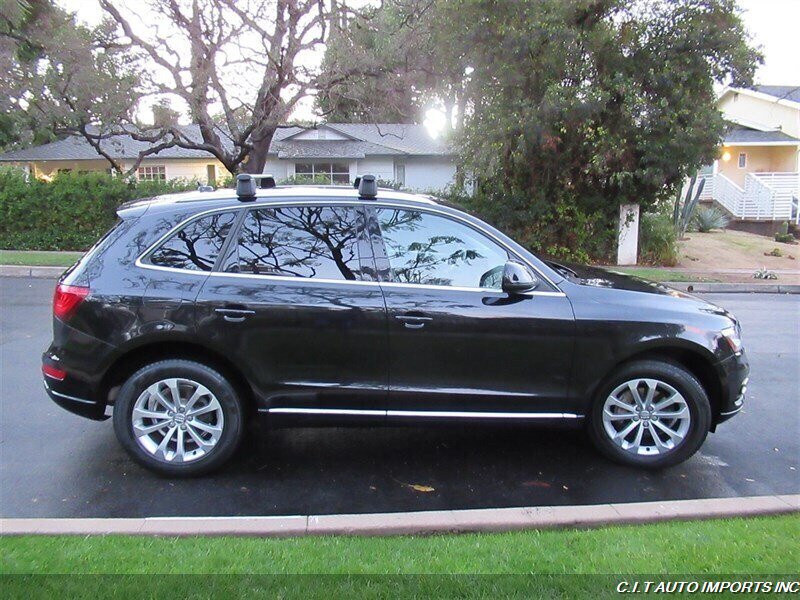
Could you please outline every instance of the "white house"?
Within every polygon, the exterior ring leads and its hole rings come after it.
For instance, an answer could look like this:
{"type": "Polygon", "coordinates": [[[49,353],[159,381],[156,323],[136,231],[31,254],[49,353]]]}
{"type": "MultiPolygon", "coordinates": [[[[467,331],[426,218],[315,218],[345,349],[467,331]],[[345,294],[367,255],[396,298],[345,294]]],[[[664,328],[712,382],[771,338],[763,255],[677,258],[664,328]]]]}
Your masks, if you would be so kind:
{"type": "MultiPolygon", "coordinates": [[[[374,174],[381,180],[397,182],[408,190],[434,191],[444,189],[455,179],[457,158],[451,148],[441,139],[434,139],[424,126],[412,124],[340,124],[330,123],[311,128],[295,127],[278,128],[272,143],[264,172],[274,175],[277,181],[308,176],[327,179],[331,184],[349,184],[360,174],[374,174]]],[[[72,137],[55,142],[0,155],[0,162],[25,167],[37,178],[50,178],[62,171],[107,171],[110,164],[83,138],[72,137]]],[[[168,180],[179,178],[194,179],[212,184],[229,175],[220,162],[207,152],[173,147],[146,157],[137,170],[137,178],[168,180]]],[[[131,167],[141,151],[149,147],[149,143],[136,141],[120,134],[102,141],[102,148],[127,169],[131,167]]],[[[184,135],[199,139],[197,126],[184,126],[184,135]]]]}

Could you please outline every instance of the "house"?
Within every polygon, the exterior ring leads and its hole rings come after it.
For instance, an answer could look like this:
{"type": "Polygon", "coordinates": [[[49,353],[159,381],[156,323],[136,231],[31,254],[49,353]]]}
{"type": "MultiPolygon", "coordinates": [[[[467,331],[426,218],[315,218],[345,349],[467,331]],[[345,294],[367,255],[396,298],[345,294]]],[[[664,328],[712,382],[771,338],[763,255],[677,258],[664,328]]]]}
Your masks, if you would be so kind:
{"type": "MultiPolygon", "coordinates": [[[[396,182],[406,189],[432,191],[445,189],[453,180],[456,173],[456,155],[443,140],[433,138],[422,124],[337,124],[331,123],[308,128],[292,126],[279,128],[273,138],[264,172],[272,174],[279,181],[290,178],[324,180],[332,184],[350,184],[359,174],[370,173],[385,181],[396,182]]],[[[51,143],[0,155],[0,163],[12,164],[26,168],[37,178],[50,178],[63,171],[109,171],[110,164],[83,138],[70,137],[51,143]]],[[[140,163],[136,175],[141,180],[196,179],[213,185],[229,174],[220,162],[205,151],[171,147],[149,156],[140,163]]],[[[119,162],[124,170],[131,168],[140,152],[150,147],[149,143],[134,140],[128,136],[121,135],[102,140],[101,148],[119,162]]],[[[196,125],[183,126],[183,133],[191,138],[201,139],[196,125]]]]}
{"type": "Polygon", "coordinates": [[[734,220],[732,227],[763,233],[771,233],[783,220],[798,223],[800,198],[800,87],[784,86],[756,86],[752,89],[727,87],[719,95],[718,106],[729,125],[719,157],[714,163],[700,171],[705,183],[701,200],[716,203],[730,213],[734,220]]]}

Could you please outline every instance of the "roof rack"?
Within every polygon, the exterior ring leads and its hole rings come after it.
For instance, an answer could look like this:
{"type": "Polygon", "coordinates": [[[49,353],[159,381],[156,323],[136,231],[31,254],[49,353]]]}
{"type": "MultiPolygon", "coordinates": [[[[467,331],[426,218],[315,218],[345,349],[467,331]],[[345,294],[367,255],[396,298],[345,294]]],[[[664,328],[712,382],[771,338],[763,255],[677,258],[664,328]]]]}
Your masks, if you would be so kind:
{"type": "Polygon", "coordinates": [[[240,201],[252,201],[256,199],[257,185],[257,180],[260,180],[260,188],[265,189],[276,188],[276,182],[272,174],[239,174],[236,178],[236,192],[240,201]]]}
{"type": "Polygon", "coordinates": [[[353,185],[358,189],[360,199],[375,199],[377,196],[378,187],[375,175],[364,175],[356,178],[353,185]]]}

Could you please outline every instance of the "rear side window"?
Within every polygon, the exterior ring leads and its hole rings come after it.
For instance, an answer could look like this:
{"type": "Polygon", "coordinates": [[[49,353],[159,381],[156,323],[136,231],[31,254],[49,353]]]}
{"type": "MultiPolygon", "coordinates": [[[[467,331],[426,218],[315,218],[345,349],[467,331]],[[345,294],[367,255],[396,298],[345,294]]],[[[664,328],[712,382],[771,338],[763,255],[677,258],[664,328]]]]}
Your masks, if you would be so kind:
{"type": "Polygon", "coordinates": [[[257,275],[340,280],[358,280],[361,276],[358,249],[360,212],[351,207],[335,207],[304,206],[250,210],[239,231],[237,246],[226,263],[224,271],[257,275]]]}
{"type": "Polygon", "coordinates": [[[172,235],[149,255],[148,262],[156,266],[168,267],[196,271],[211,271],[236,217],[236,212],[226,212],[206,216],[191,222],[172,235]]]}

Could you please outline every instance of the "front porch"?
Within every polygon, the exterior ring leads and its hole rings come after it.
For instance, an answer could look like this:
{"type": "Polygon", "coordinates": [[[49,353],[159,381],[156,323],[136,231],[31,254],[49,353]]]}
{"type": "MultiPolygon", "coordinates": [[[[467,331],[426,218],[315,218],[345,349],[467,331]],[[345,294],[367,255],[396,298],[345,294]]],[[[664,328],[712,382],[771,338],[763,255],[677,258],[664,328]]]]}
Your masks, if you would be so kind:
{"type": "Polygon", "coordinates": [[[699,175],[705,182],[700,201],[714,201],[731,214],[734,219],[745,221],[770,221],[800,223],[800,172],[775,172],[745,173],[743,187],[721,172],[699,175]]]}

